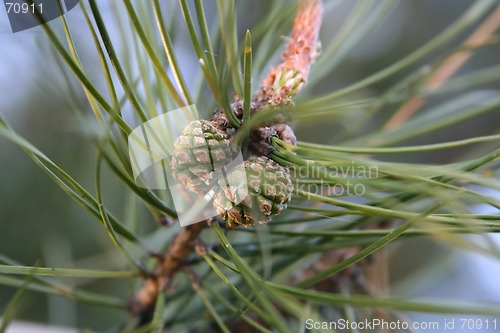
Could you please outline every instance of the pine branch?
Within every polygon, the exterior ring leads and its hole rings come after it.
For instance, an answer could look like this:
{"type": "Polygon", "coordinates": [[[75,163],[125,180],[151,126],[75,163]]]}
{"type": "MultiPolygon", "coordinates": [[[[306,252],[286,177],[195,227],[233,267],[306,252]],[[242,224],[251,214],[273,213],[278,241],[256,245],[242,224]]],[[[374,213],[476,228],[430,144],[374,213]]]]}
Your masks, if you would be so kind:
{"type": "Polygon", "coordinates": [[[211,221],[207,221],[196,223],[183,228],[172,240],[164,256],[160,257],[159,263],[154,273],[150,276],[146,276],[144,285],[136,294],[128,306],[131,314],[138,318],[139,326],[149,322],[153,319],[156,302],[162,291],[168,289],[171,281],[176,273],[180,270],[185,263],[189,255],[194,250],[195,242],[201,232],[207,225],[211,221]]]}

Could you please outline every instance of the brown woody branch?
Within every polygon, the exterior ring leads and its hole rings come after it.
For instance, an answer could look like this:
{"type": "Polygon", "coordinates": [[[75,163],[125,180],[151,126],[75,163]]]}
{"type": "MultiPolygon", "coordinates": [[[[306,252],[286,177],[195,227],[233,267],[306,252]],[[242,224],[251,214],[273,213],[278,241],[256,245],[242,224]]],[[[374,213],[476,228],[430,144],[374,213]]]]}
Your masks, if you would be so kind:
{"type": "Polygon", "coordinates": [[[195,242],[202,230],[211,221],[208,220],[190,225],[182,229],[172,240],[165,255],[161,257],[158,265],[153,275],[145,277],[145,284],[136,294],[129,305],[130,313],[138,319],[140,325],[150,322],[153,316],[155,304],[158,297],[162,291],[169,287],[171,281],[174,276],[184,265],[189,255],[194,250],[195,242]]]}

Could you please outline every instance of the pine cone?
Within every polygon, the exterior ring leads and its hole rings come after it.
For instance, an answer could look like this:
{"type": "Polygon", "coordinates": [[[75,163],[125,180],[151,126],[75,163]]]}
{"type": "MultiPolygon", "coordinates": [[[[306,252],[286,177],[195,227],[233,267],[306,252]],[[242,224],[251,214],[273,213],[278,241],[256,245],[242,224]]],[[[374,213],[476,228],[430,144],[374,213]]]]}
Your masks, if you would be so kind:
{"type": "Polygon", "coordinates": [[[270,107],[282,105],[293,104],[291,98],[297,94],[304,86],[308,77],[311,65],[319,53],[320,44],[318,40],[323,8],[321,1],[317,0],[305,0],[299,2],[299,6],[297,14],[295,18],[293,32],[288,44],[282,56],[284,61],[279,65],[271,69],[267,76],[263,80],[262,84],[255,97],[255,102],[265,104],[270,107]]]}
{"type": "Polygon", "coordinates": [[[226,220],[229,227],[235,227],[239,225],[250,226],[256,223],[265,224],[269,221],[273,215],[277,215],[287,207],[287,204],[290,200],[293,187],[290,177],[289,170],[267,157],[262,156],[260,157],[251,157],[244,163],[247,178],[248,192],[232,188],[228,188],[216,194],[214,198],[214,205],[219,215],[226,220]],[[237,200],[237,196],[243,192],[247,194],[243,200],[237,200]],[[237,204],[235,202],[242,201],[237,204]]]}
{"type": "Polygon", "coordinates": [[[233,152],[227,134],[216,128],[207,120],[197,120],[191,122],[183,131],[174,144],[175,151],[171,161],[171,166],[174,177],[182,184],[194,192],[205,194],[209,190],[212,177],[212,172],[220,169],[232,161],[233,152]]]}

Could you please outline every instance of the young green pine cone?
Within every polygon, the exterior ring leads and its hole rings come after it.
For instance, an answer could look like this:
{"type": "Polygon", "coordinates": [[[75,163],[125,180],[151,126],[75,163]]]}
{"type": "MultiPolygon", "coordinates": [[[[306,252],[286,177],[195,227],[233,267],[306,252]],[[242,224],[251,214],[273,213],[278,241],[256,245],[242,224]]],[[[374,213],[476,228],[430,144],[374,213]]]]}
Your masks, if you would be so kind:
{"type": "Polygon", "coordinates": [[[205,194],[210,188],[210,182],[212,179],[212,172],[220,169],[232,161],[232,152],[229,140],[227,134],[222,131],[217,129],[208,120],[197,120],[191,122],[183,131],[174,144],[175,151],[171,161],[171,166],[174,177],[182,184],[194,192],[205,194]]]}
{"type": "Polygon", "coordinates": [[[229,227],[235,227],[239,225],[250,226],[256,223],[264,224],[271,220],[272,215],[277,215],[287,207],[287,203],[290,201],[293,187],[290,177],[289,170],[276,162],[266,157],[263,156],[259,157],[250,157],[244,164],[247,178],[248,192],[242,191],[247,194],[243,200],[234,197],[242,192],[232,188],[228,188],[215,194],[214,201],[214,205],[219,215],[226,220],[229,227]]]}

